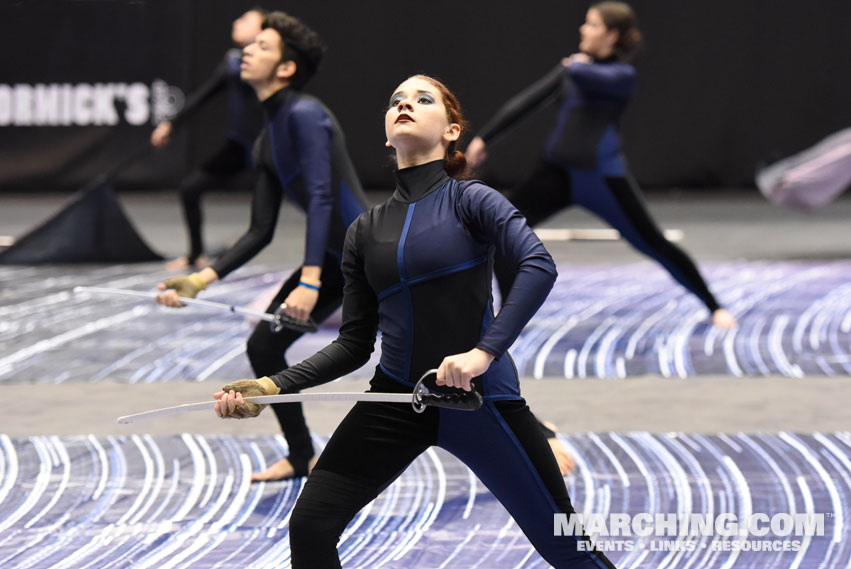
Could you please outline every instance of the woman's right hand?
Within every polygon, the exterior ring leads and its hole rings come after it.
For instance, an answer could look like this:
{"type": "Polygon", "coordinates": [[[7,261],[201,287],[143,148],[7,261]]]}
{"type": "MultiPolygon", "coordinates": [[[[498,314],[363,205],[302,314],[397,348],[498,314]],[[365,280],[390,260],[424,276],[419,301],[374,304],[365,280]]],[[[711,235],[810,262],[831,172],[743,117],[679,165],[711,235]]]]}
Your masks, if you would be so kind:
{"type": "Polygon", "coordinates": [[[150,141],[153,146],[157,148],[161,148],[169,143],[172,129],[172,125],[171,122],[166,120],[158,124],[152,133],[150,141]]]}
{"type": "Polygon", "coordinates": [[[470,142],[466,149],[465,156],[468,166],[472,168],[477,166],[487,158],[487,153],[485,149],[486,145],[483,139],[479,137],[475,137],[470,142]]]}
{"type": "Polygon", "coordinates": [[[162,292],[156,296],[156,303],[172,307],[180,307],[185,306],[180,302],[179,297],[191,298],[195,298],[199,292],[205,290],[207,284],[201,275],[197,272],[189,275],[183,275],[167,279],[156,287],[162,292]]]}

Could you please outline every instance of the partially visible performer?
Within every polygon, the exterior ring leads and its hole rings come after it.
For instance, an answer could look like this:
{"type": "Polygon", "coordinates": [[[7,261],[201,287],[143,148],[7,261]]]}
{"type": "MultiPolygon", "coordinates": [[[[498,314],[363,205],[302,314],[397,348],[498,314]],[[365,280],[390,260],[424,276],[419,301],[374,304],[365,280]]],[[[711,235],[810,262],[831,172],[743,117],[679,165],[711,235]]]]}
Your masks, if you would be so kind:
{"type": "Polygon", "coordinates": [[[827,137],[815,145],[797,154],[787,157],[757,171],[755,181],[762,194],[773,203],[790,207],[810,210],[823,207],[835,199],[844,191],[851,188],[851,128],[846,128],[827,137]]]}
{"type": "MultiPolygon", "coordinates": [[[[715,325],[728,329],[736,324],[734,317],[717,302],[694,263],[686,253],[666,239],[651,216],[636,183],[627,170],[618,139],[619,120],[633,92],[636,75],[635,69],[626,61],[642,40],[632,9],[626,3],[606,1],[592,5],[581,28],[580,52],[564,59],[543,78],[507,102],[468,145],[466,156],[472,167],[486,159],[486,146],[536,108],[550,102],[561,101],[561,107],[542,160],[534,173],[518,187],[507,193],[508,198],[526,218],[531,228],[564,208],[576,203],[609,222],[635,248],[659,262],[672,276],[705,304],[715,325]]],[[[510,290],[515,267],[496,258],[495,272],[502,292],[510,290]]]]}
{"type": "Polygon", "coordinates": [[[243,14],[233,22],[231,38],[236,47],[227,51],[224,58],[211,75],[197,90],[190,94],[182,111],[171,119],[160,122],[151,135],[151,144],[158,148],[168,145],[174,127],[180,128],[189,118],[221,92],[228,92],[227,134],[224,141],[202,164],[183,179],[180,185],[180,195],[189,243],[189,253],[184,257],[180,257],[165,265],[168,270],[178,270],[190,266],[202,269],[208,263],[203,244],[201,198],[204,193],[233,176],[251,168],[251,147],[262,126],[262,113],[253,89],[240,79],[240,63],[242,55],[242,48],[253,42],[259,32],[266,12],[263,8],[255,7],[243,14]]]}
{"type": "Polygon", "coordinates": [[[244,400],[244,396],[295,392],[339,378],[367,363],[379,329],[382,333],[381,359],[369,391],[411,393],[416,381],[430,368],[439,367],[426,386],[440,392],[477,389],[485,403],[477,412],[431,407],[417,414],[409,404],[358,402],[331,437],[309,477],[292,512],[289,529],[293,569],[340,568],[336,546],[341,534],[356,513],[390,485],[417,456],[436,444],[465,462],[509,511],[539,553],[555,568],[597,569],[614,567],[601,552],[591,551],[586,536],[553,536],[554,513],[574,513],[563,479],[545,437],[519,391],[518,376],[507,350],[546,298],[557,276],[552,258],[515,208],[499,193],[480,182],[455,179],[465,169],[465,156],[454,148],[465,124],[457,99],[440,81],[418,74],[395,88],[385,115],[386,144],[394,148],[398,167],[395,192],[387,201],[362,214],[347,232],[342,265],[345,278],[342,325],[337,340],[305,361],[269,377],[235,382],[214,395],[218,416],[241,418],[257,415],[263,408],[244,400]],[[516,271],[514,284],[500,313],[494,317],[491,292],[491,261],[495,252],[510,260],[516,271]]]}
{"type": "MultiPolygon", "coordinates": [[[[367,201],[345,147],[344,136],[334,116],[318,99],[300,92],[317,70],[324,50],[320,36],[299,20],[281,12],[273,12],[267,16],[255,41],[244,49],[241,77],[254,88],[266,114],[268,121],[255,146],[255,166],[257,177],[252,198],[250,227],[246,233],[211,266],[190,275],[171,278],[158,286],[165,291],[158,298],[159,303],[180,307],[177,296],[194,297],[211,283],[224,277],[251,259],[272,240],[284,194],[307,214],[306,244],[303,265],[289,277],[266,310],[271,314],[284,302],[286,314],[298,320],[305,320],[311,315],[316,322],[323,322],[341,305],[343,294],[343,277],[340,266],[346,229],[366,209],[367,201]]],[[[300,404],[273,405],[289,446],[289,457],[272,465],[265,473],[253,475],[253,480],[280,479],[307,474],[314,451],[300,404]]],[[[247,353],[253,370],[258,378],[288,368],[284,353],[303,333],[287,329],[273,334],[267,322],[260,322],[248,340],[247,353]]]]}

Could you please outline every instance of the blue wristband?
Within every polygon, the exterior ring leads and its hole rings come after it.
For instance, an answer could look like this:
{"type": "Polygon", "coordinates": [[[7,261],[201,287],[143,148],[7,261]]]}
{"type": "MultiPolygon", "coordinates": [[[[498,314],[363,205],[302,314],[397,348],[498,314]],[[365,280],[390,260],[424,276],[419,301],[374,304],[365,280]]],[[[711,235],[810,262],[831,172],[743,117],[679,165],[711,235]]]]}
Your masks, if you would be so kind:
{"type": "Polygon", "coordinates": [[[315,291],[319,291],[320,290],[319,286],[303,282],[304,281],[299,281],[298,285],[315,291]]]}

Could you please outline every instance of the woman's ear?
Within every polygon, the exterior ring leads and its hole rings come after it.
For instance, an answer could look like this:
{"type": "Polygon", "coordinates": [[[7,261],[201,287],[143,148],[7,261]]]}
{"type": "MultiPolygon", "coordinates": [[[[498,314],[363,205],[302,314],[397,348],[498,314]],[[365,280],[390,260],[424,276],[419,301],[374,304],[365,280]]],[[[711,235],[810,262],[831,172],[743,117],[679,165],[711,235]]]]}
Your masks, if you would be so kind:
{"type": "Polygon", "coordinates": [[[607,43],[609,43],[609,47],[613,50],[618,43],[620,36],[620,31],[616,29],[609,29],[606,33],[607,43]]]}
{"type": "Polygon", "coordinates": [[[459,124],[455,123],[450,123],[444,133],[443,137],[446,142],[458,141],[461,133],[461,128],[459,124]]]}

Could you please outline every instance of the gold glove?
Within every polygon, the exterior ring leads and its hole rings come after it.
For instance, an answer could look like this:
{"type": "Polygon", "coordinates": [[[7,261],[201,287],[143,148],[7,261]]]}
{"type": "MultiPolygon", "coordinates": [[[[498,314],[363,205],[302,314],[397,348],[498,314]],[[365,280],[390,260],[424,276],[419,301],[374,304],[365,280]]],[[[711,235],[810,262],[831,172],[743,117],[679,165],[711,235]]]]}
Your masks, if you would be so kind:
{"type": "MultiPolygon", "coordinates": [[[[221,390],[227,393],[234,391],[240,393],[245,397],[249,397],[278,394],[282,390],[268,377],[262,377],[257,379],[248,379],[238,380],[224,386],[221,390]]],[[[246,401],[236,407],[232,413],[226,406],[221,407],[223,416],[231,416],[239,418],[257,417],[267,405],[246,401]]]]}
{"type": "Polygon", "coordinates": [[[170,289],[174,289],[180,297],[195,298],[198,293],[206,289],[206,282],[201,278],[200,274],[196,272],[189,275],[184,275],[170,278],[164,281],[165,286],[170,289]]]}

